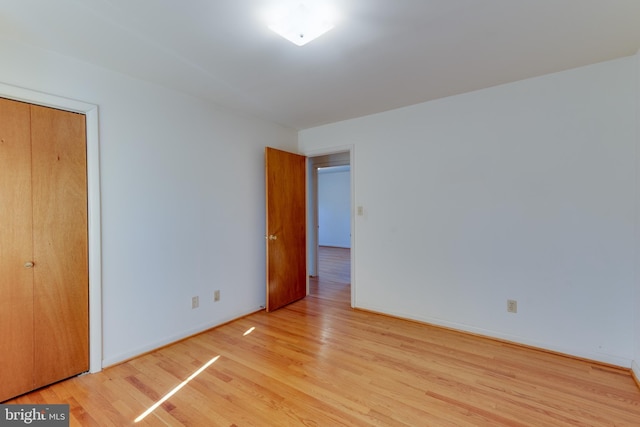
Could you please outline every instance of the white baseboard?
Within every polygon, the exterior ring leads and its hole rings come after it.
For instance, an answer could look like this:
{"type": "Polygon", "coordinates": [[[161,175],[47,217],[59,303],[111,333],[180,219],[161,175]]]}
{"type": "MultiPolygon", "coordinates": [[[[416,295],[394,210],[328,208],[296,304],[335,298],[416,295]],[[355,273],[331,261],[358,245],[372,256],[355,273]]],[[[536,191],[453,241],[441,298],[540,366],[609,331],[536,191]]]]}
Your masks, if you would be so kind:
{"type": "MultiPolygon", "coordinates": [[[[623,368],[630,369],[632,364],[632,360],[614,355],[590,352],[579,349],[564,347],[531,340],[522,337],[506,334],[462,324],[442,320],[433,318],[422,318],[412,317],[398,313],[386,311],[376,307],[370,307],[356,306],[356,308],[404,319],[420,322],[431,325],[445,328],[507,342],[580,359],[591,361],[623,368]]],[[[640,381],[640,367],[636,366],[638,369],[636,376],[640,381]]]]}
{"type": "Polygon", "coordinates": [[[119,364],[131,359],[135,358],[190,337],[204,332],[211,329],[218,327],[262,310],[262,307],[226,320],[209,323],[184,331],[182,333],[167,337],[159,341],[110,357],[104,358],[102,362],[103,368],[119,364]]]}
{"type": "Polygon", "coordinates": [[[640,362],[634,360],[632,363],[632,368],[631,366],[632,373],[637,384],[639,388],[640,386],[640,362]]]}

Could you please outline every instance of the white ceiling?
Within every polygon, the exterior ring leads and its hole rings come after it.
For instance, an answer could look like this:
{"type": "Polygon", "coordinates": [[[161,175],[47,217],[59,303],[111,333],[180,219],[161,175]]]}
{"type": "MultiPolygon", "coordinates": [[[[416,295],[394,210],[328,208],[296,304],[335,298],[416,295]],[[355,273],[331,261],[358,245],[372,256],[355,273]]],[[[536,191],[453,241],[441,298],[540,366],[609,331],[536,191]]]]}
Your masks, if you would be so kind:
{"type": "Polygon", "coordinates": [[[268,30],[261,16],[276,0],[0,0],[0,37],[21,41],[211,100],[222,107],[235,109],[298,129],[302,129],[597,62],[635,54],[640,48],[640,0],[330,0],[342,15],[334,30],[300,48],[268,30]]]}

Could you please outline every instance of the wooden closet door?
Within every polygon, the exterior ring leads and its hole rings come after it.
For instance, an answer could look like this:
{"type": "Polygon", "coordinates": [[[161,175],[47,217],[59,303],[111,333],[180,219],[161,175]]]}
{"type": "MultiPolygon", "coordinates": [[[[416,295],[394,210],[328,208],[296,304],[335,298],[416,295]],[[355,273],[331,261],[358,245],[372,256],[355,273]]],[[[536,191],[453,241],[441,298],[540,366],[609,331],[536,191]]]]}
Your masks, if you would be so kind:
{"type": "Polygon", "coordinates": [[[33,268],[24,265],[33,260],[32,241],[31,178],[31,151],[29,127],[30,119],[28,104],[8,100],[0,98],[0,380],[0,402],[33,388],[33,350],[33,268]]]}
{"type": "Polygon", "coordinates": [[[86,136],[84,115],[37,106],[31,106],[32,169],[33,201],[34,285],[35,388],[87,371],[89,367],[88,290],[87,200],[86,163],[86,136]]]}

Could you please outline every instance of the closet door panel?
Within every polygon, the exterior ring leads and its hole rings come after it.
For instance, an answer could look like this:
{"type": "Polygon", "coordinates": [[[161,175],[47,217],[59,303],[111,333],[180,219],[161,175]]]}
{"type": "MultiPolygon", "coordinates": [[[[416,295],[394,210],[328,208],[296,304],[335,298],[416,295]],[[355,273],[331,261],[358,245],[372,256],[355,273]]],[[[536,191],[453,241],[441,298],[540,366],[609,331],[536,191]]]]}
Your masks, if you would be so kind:
{"type": "Polygon", "coordinates": [[[31,106],[31,117],[33,204],[34,277],[35,385],[39,387],[87,371],[89,367],[88,342],[89,338],[88,317],[88,267],[85,117],[79,114],[36,106],[31,106]]]}
{"type": "Polygon", "coordinates": [[[0,402],[33,389],[34,338],[33,333],[33,269],[27,264],[33,260],[32,241],[31,179],[31,151],[29,127],[30,117],[28,104],[0,98],[0,379],[0,402]]]}

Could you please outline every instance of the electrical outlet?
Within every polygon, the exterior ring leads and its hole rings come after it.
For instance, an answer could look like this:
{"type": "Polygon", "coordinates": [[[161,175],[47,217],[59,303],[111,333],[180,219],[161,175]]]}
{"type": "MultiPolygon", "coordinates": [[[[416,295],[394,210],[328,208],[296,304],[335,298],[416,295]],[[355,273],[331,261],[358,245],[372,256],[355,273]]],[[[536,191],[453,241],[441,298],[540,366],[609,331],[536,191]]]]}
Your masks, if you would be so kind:
{"type": "Polygon", "coordinates": [[[220,290],[215,290],[214,293],[214,302],[220,301],[220,290]]]}
{"type": "Polygon", "coordinates": [[[517,301],[515,300],[507,300],[507,312],[513,313],[517,313],[517,301]]]}
{"type": "Polygon", "coordinates": [[[198,296],[194,296],[193,298],[192,296],[192,309],[198,308],[199,306],[199,298],[198,296]]]}

